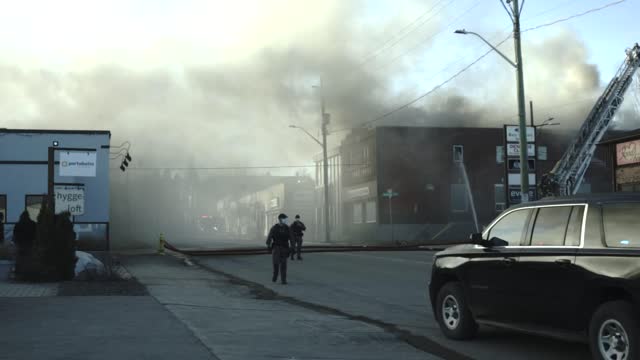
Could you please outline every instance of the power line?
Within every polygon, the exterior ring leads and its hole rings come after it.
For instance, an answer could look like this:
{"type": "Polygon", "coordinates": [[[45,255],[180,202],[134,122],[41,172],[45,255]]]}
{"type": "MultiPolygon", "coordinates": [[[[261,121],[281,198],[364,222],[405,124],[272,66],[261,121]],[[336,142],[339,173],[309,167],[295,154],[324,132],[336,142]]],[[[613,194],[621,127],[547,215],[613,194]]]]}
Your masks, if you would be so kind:
{"type": "MultiPolygon", "coordinates": [[[[395,39],[393,37],[386,42],[379,48],[367,57],[360,65],[364,65],[373,59],[386,50],[391,49],[405,38],[410,34],[415,31],[422,26],[426,24],[437,15],[441,12],[447,7],[452,4],[454,0],[450,0],[446,5],[439,9],[439,11],[435,13],[431,16],[422,22],[406,33],[399,36],[395,39]]],[[[421,17],[423,17],[434,9],[437,5],[444,0],[440,0],[434,6],[405,28],[410,27],[416,23],[421,17]]],[[[400,34],[404,29],[399,32],[400,34]]]]}
{"type": "Polygon", "coordinates": [[[552,8],[545,10],[534,15],[528,18],[528,20],[536,19],[545,14],[547,14],[554,11],[566,6],[571,3],[575,2],[575,0],[568,0],[552,8]]]}
{"type": "Polygon", "coordinates": [[[610,7],[615,6],[627,1],[628,0],[617,0],[619,1],[612,2],[600,7],[591,9],[584,12],[580,13],[564,18],[560,19],[547,23],[523,30],[522,32],[526,32],[539,29],[541,28],[551,26],[563,22],[576,18],[592,13],[600,11],[610,7]]]}
{"type": "MultiPolygon", "coordinates": [[[[395,113],[405,109],[420,100],[428,96],[441,88],[445,85],[453,80],[466,71],[485,57],[494,50],[490,49],[478,58],[455,74],[429,91],[421,95],[407,103],[392,110],[378,117],[363,123],[363,125],[374,123],[386,118],[395,113]]],[[[581,13],[565,18],[556,20],[552,22],[539,25],[522,31],[525,32],[539,29],[545,27],[550,26],[595,12],[600,11],[612,6],[619,5],[627,0],[619,0],[600,7],[591,9],[581,13]]],[[[510,35],[494,47],[498,47],[512,37],[512,35],[510,35]]],[[[402,55],[403,57],[406,53],[402,55]]]]}
{"type": "MultiPolygon", "coordinates": [[[[183,170],[246,170],[277,169],[306,168],[316,168],[317,164],[315,165],[292,165],[270,166],[239,166],[217,167],[133,167],[127,168],[127,171],[134,170],[148,171],[161,170],[176,170],[174,171],[183,170]]],[[[328,167],[361,166],[372,166],[372,164],[329,164],[328,167]]],[[[109,168],[116,171],[119,168],[109,168]]]]}
{"type": "MultiPolygon", "coordinates": [[[[490,49],[482,55],[449,78],[436,86],[429,91],[421,95],[407,103],[388,112],[372,120],[368,121],[363,124],[364,125],[376,122],[388,117],[389,116],[410,106],[420,100],[424,98],[433,93],[459,76],[481,60],[494,50],[490,49]]],[[[510,34],[509,36],[497,44],[496,47],[501,45],[512,37],[510,34]]]]}
{"type": "Polygon", "coordinates": [[[398,56],[395,57],[390,61],[378,67],[378,69],[386,68],[387,67],[401,58],[421,47],[424,44],[432,40],[449,28],[458,21],[464,17],[482,2],[479,0],[461,14],[438,31],[432,35],[420,41],[415,45],[404,52],[398,56]]]}

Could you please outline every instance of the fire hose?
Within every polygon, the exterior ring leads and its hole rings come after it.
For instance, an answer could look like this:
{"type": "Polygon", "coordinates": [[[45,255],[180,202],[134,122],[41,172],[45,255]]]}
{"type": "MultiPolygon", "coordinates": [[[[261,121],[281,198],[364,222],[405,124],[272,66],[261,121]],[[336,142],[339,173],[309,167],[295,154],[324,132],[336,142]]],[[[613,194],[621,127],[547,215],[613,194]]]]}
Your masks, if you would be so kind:
{"type": "MultiPolygon", "coordinates": [[[[441,250],[447,246],[456,245],[454,244],[441,245],[398,245],[396,246],[382,245],[308,245],[303,247],[303,253],[354,252],[399,251],[430,251],[441,250]]],[[[160,247],[159,252],[163,253],[164,249],[174,252],[189,256],[213,256],[236,255],[261,255],[268,254],[269,250],[265,247],[227,248],[229,249],[179,249],[168,242],[161,236],[160,243],[160,247]]]]}

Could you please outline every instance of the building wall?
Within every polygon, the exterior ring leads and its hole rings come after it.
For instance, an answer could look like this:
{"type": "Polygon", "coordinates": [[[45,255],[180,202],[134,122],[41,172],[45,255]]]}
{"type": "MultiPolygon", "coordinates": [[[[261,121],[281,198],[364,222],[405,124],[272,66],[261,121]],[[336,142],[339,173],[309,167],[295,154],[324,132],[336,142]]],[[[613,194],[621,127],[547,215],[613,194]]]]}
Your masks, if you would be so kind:
{"type": "MultiPolygon", "coordinates": [[[[97,150],[97,168],[95,177],[59,177],[59,165],[55,166],[55,183],[83,183],[85,190],[85,210],[83,215],[74,217],[76,231],[79,235],[80,247],[84,249],[95,250],[107,247],[110,202],[109,181],[109,154],[110,134],[106,132],[51,132],[27,130],[0,130],[0,196],[6,197],[6,222],[16,223],[25,207],[25,195],[43,195],[47,193],[48,157],[48,147],[53,145],[53,141],[59,141],[59,148],[89,148],[97,150]]],[[[55,161],[59,160],[59,152],[56,152],[55,161]]]]}
{"type": "MultiPolygon", "coordinates": [[[[0,132],[0,190],[0,194],[6,194],[8,207],[7,222],[17,222],[19,217],[25,206],[25,194],[47,194],[47,170],[48,148],[54,141],[59,141],[59,147],[82,148],[90,148],[97,149],[97,162],[96,177],[89,178],[73,177],[59,177],[59,167],[55,166],[55,182],[74,183],[81,183],[85,184],[86,199],[84,215],[75,217],[77,222],[109,222],[109,150],[110,134],[60,134],[38,133],[6,133],[0,132]]],[[[54,160],[58,161],[59,153],[54,160]]]]}
{"type": "MultiPolygon", "coordinates": [[[[354,241],[391,239],[390,212],[393,216],[393,234],[395,239],[402,240],[465,236],[472,231],[473,218],[462,169],[463,164],[467,172],[479,223],[485,226],[504,209],[498,204],[504,203],[506,196],[503,128],[431,128],[409,127],[379,127],[374,130],[375,136],[369,136],[365,133],[347,138],[342,144],[343,156],[348,157],[348,152],[363,153],[367,147],[375,146],[375,157],[370,160],[374,167],[372,172],[357,178],[345,175],[344,186],[345,239],[354,241]],[[354,220],[354,214],[359,214],[373,200],[376,204],[376,223],[354,220]],[[391,188],[400,195],[391,200],[391,211],[389,201],[381,195],[391,188]],[[462,163],[454,160],[454,146],[462,146],[462,163]],[[456,233],[455,227],[462,229],[456,233]]],[[[546,149],[546,158],[536,158],[537,181],[544,174],[549,172],[562,155],[571,136],[567,134],[538,130],[537,146],[546,149]]],[[[585,189],[591,191],[606,188],[608,184],[606,155],[599,150],[587,175],[585,189]]]]}

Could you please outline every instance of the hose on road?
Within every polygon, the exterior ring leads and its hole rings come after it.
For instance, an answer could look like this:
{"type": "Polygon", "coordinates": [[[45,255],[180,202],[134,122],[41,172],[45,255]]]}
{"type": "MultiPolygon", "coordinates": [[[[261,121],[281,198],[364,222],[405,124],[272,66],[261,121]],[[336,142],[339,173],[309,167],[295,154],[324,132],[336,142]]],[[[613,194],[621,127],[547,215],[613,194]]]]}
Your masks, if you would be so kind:
{"type": "MultiPolygon", "coordinates": [[[[453,245],[455,244],[449,244],[445,245],[409,245],[389,246],[347,245],[309,245],[303,247],[303,253],[352,252],[398,251],[429,251],[442,250],[444,247],[453,245]]],[[[212,256],[235,255],[258,255],[269,254],[268,248],[262,247],[232,248],[226,249],[180,249],[174,246],[167,241],[163,241],[163,245],[165,249],[188,256],[212,256]]]]}

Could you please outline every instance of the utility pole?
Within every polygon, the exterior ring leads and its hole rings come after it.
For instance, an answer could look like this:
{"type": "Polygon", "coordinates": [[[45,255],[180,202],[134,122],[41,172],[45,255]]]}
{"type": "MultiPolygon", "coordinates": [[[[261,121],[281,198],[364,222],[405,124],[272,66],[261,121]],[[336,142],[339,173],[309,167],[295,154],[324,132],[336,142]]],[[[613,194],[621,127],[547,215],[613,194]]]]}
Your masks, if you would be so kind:
{"type": "Polygon", "coordinates": [[[507,4],[511,4],[511,12],[513,23],[514,44],[517,69],[517,91],[519,115],[520,156],[521,194],[521,202],[525,203],[529,201],[529,174],[528,159],[527,136],[526,111],[524,88],[523,67],[521,45],[520,18],[522,8],[519,5],[519,0],[507,0],[507,4]]]}
{"type": "Polygon", "coordinates": [[[324,212],[325,234],[325,242],[330,242],[329,196],[328,156],[327,147],[327,141],[328,127],[330,116],[325,111],[325,103],[322,83],[322,79],[320,82],[319,88],[321,99],[321,114],[323,161],[323,173],[324,195],[324,212]]]}
{"type": "Polygon", "coordinates": [[[530,117],[531,127],[533,127],[535,126],[534,123],[533,106],[533,103],[534,102],[530,101],[530,117]]]}

